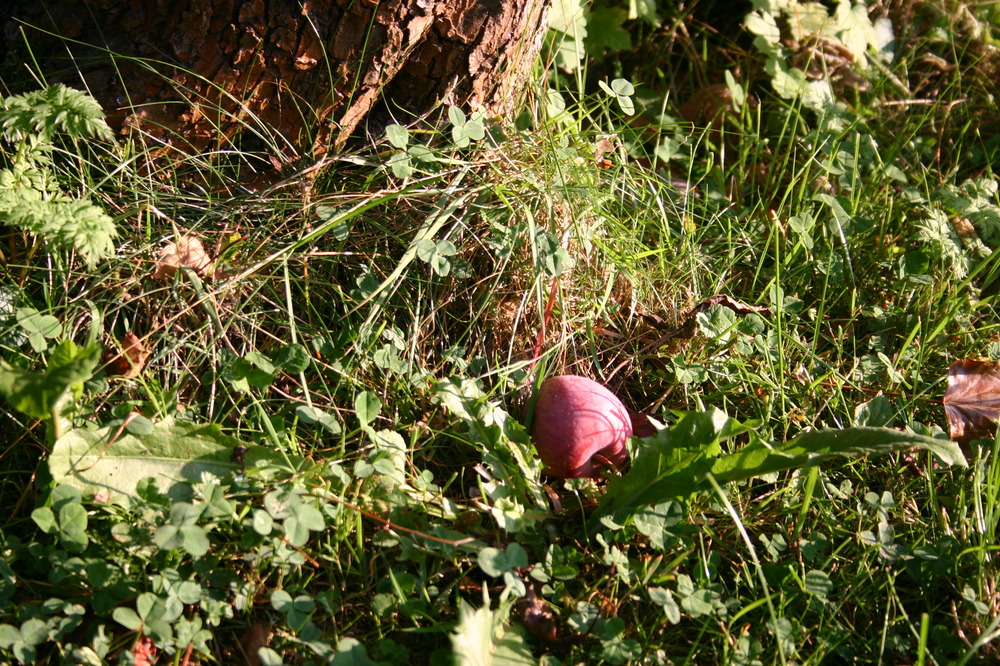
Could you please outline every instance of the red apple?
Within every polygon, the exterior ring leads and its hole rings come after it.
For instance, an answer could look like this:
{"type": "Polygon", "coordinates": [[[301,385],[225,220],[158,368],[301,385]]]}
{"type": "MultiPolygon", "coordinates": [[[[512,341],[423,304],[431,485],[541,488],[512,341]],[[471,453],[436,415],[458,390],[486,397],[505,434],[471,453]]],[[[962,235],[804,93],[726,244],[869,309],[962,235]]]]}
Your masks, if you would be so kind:
{"type": "Polygon", "coordinates": [[[539,388],[531,432],[539,457],[546,466],[544,471],[552,476],[563,478],[598,477],[608,464],[618,467],[628,459],[626,442],[633,432],[630,414],[618,398],[602,385],[588,378],[572,375],[564,375],[546,379],[539,388]]]}

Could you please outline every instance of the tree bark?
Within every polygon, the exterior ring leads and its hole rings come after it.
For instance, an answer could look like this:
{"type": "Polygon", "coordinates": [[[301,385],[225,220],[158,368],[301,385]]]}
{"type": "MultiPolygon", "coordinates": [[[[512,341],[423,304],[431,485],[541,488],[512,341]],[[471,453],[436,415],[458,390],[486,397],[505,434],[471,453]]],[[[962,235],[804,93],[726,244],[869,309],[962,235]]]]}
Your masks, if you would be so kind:
{"type": "Polygon", "coordinates": [[[19,0],[6,30],[8,46],[22,38],[35,49],[47,41],[46,31],[61,37],[61,47],[42,68],[48,77],[71,84],[87,86],[110,115],[109,122],[123,131],[135,131],[164,144],[200,150],[227,146],[227,139],[248,133],[280,138],[286,153],[340,151],[351,136],[367,132],[379,136],[388,122],[405,122],[432,112],[440,104],[483,109],[491,116],[507,116],[514,110],[541,45],[548,0],[50,0],[19,0]]]}

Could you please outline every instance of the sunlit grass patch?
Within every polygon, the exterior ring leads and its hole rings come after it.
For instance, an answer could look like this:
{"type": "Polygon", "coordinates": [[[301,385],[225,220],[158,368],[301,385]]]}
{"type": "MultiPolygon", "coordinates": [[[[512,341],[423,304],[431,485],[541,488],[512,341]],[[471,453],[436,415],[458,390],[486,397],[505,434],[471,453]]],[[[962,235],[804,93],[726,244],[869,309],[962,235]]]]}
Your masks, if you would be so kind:
{"type": "MultiPolygon", "coordinates": [[[[289,662],[471,663],[473,654],[490,653],[497,663],[990,663],[999,618],[993,568],[1000,478],[992,441],[967,446],[968,468],[947,436],[941,397],[954,359],[1000,357],[995,301],[1000,208],[986,94],[976,63],[989,63],[992,46],[926,7],[920,21],[902,30],[893,59],[869,44],[870,67],[840,69],[827,97],[817,93],[837,51],[772,41],[738,51],[746,65],[701,61],[666,94],[628,72],[588,82],[588,71],[556,72],[516,125],[454,110],[441,126],[392,126],[362,151],[297,159],[259,183],[274,137],[163,159],[90,126],[29,125],[3,139],[0,210],[14,200],[83,202],[107,217],[99,222],[8,216],[0,288],[1,475],[0,654],[23,663],[102,663],[154,646],[175,660],[289,662]],[[528,430],[534,390],[546,376],[589,376],[664,427],[657,436],[630,442],[632,462],[604,479],[555,480],[542,474],[528,430]],[[705,88],[719,101],[693,115],[686,96],[705,88]],[[785,50],[809,87],[771,61],[785,50]]],[[[698,51],[705,27],[678,13],[672,45],[698,51]]],[[[760,37],[764,10],[746,22],[760,37]]]]}

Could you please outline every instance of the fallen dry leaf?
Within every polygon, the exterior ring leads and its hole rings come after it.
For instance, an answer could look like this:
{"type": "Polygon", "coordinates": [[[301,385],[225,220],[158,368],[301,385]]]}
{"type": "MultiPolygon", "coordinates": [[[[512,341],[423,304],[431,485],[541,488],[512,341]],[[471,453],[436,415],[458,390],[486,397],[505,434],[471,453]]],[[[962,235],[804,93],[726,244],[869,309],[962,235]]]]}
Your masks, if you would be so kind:
{"type": "Polygon", "coordinates": [[[125,379],[133,378],[139,375],[144,368],[151,351],[145,346],[140,338],[132,332],[127,332],[123,338],[122,343],[122,352],[106,361],[108,375],[120,376],[125,379]]]}
{"type": "Polygon", "coordinates": [[[200,240],[195,237],[183,237],[174,243],[170,243],[162,249],[152,272],[152,278],[157,279],[168,279],[173,277],[179,267],[191,268],[200,276],[205,276],[211,266],[213,260],[208,254],[200,240]]]}
{"type": "Polygon", "coordinates": [[[612,158],[616,150],[615,144],[608,137],[612,135],[605,135],[600,138],[595,147],[595,162],[599,168],[604,169],[610,168],[613,164],[612,158]]]}
{"type": "Polygon", "coordinates": [[[521,619],[524,626],[532,636],[545,642],[552,642],[556,640],[556,620],[554,612],[546,601],[538,597],[533,588],[529,586],[526,595],[519,600],[515,606],[515,610],[521,615],[521,619]]]}
{"type": "Polygon", "coordinates": [[[997,419],[1000,414],[1000,364],[973,360],[955,361],[949,368],[948,385],[943,401],[950,429],[950,437],[964,446],[978,438],[994,438],[997,427],[997,419]]]}
{"type": "Polygon", "coordinates": [[[239,639],[239,648],[242,654],[243,662],[246,666],[259,666],[261,663],[259,655],[260,648],[265,647],[270,644],[272,634],[270,621],[258,621],[249,627],[239,639]]]}

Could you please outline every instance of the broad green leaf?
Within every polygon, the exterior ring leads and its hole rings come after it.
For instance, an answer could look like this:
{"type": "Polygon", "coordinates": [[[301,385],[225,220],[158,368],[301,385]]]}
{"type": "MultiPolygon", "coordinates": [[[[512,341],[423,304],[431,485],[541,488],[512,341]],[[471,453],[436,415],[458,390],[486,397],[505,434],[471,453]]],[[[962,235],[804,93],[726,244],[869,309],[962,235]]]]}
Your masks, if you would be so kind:
{"type": "Polygon", "coordinates": [[[183,539],[180,533],[180,528],[174,525],[163,525],[158,528],[154,535],[154,541],[162,550],[172,550],[179,549],[182,545],[183,539]]]}
{"type": "Polygon", "coordinates": [[[310,531],[321,531],[326,528],[325,521],[321,512],[312,504],[303,503],[293,508],[293,513],[303,527],[310,531]]]}
{"type": "Polygon", "coordinates": [[[205,529],[199,526],[186,526],[180,528],[181,542],[181,548],[197,559],[206,554],[210,548],[210,542],[205,529]]]}
{"type": "Polygon", "coordinates": [[[450,106],[448,109],[448,113],[449,119],[453,125],[459,127],[466,124],[466,115],[461,109],[455,106],[450,106]]]}
{"type": "Polygon", "coordinates": [[[651,26],[656,27],[660,26],[661,20],[657,12],[658,0],[629,0],[629,19],[633,19],[640,18],[651,26]]]}
{"type": "Polygon", "coordinates": [[[746,94],[744,88],[735,79],[731,71],[727,69],[724,73],[726,85],[730,93],[733,104],[736,110],[739,110],[745,102],[746,98],[746,94]]]}
{"type": "Polygon", "coordinates": [[[58,528],[55,514],[51,508],[47,507],[39,507],[32,511],[31,518],[42,531],[48,534],[55,532],[58,528]]]}
{"type": "MultiPolygon", "coordinates": [[[[172,524],[164,525],[158,528],[154,535],[154,540],[161,549],[168,550],[182,549],[196,558],[199,558],[208,552],[210,545],[205,529],[197,525],[186,523],[186,517],[182,523],[172,517],[172,524]]],[[[175,506],[185,503],[176,503],[175,506]]]]}
{"type": "Polygon", "coordinates": [[[274,523],[273,519],[266,511],[258,509],[254,512],[252,525],[255,532],[263,536],[267,536],[272,532],[274,523]]]}
{"type": "Polygon", "coordinates": [[[433,386],[433,393],[451,413],[466,423],[468,440],[483,452],[483,460],[490,468],[494,476],[501,479],[520,497],[532,496],[538,506],[546,506],[548,501],[537,481],[542,464],[530,455],[530,439],[524,427],[503,410],[498,403],[489,401],[476,381],[465,378],[454,377],[439,382],[433,386]]]}
{"type": "Polygon", "coordinates": [[[854,57],[855,63],[863,70],[867,64],[866,54],[870,45],[876,45],[878,41],[875,28],[868,14],[868,8],[863,4],[856,4],[848,2],[840,2],[835,11],[839,39],[848,49],[854,57]]]}
{"type": "Polygon", "coordinates": [[[431,239],[423,239],[417,246],[417,254],[420,259],[430,264],[435,273],[443,277],[450,273],[451,264],[446,257],[454,255],[458,252],[457,248],[451,240],[441,240],[436,242],[431,239]]]}
{"type": "Polygon", "coordinates": [[[771,84],[774,89],[783,99],[795,99],[805,91],[807,84],[806,76],[802,71],[794,67],[790,67],[782,58],[772,57],[765,64],[765,70],[771,77],[771,84]]]}
{"type": "Polygon", "coordinates": [[[29,618],[23,622],[20,628],[21,640],[28,645],[38,645],[45,641],[48,637],[49,631],[45,621],[38,618],[29,618]]]}
{"type": "Polygon", "coordinates": [[[310,360],[309,352],[301,344],[291,343],[281,348],[274,357],[274,365],[286,372],[293,374],[302,372],[308,367],[310,360]]]}
{"type": "Polygon", "coordinates": [[[661,502],[666,499],[686,497],[700,489],[706,473],[711,470],[715,459],[721,451],[720,440],[729,419],[722,411],[715,409],[710,411],[684,413],[675,426],[659,431],[655,437],[644,439],[644,446],[637,454],[629,472],[623,476],[611,478],[603,503],[614,510],[624,507],[634,507],[661,502]]]}
{"type": "Polygon", "coordinates": [[[834,585],[830,578],[825,572],[818,570],[811,570],[806,573],[804,583],[805,589],[812,594],[824,598],[833,591],[834,585]]]}
{"type": "Polygon", "coordinates": [[[714,602],[718,594],[708,589],[698,589],[692,594],[686,597],[681,600],[681,606],[694,618],[710,615],[714,612],[715,607],[714,602]]]}
{"type": "Polygon", "coordinates": [[[509,666],[532,665],[538,663],[532,656],[522,635],[511,627],[505,629],[502,625],[505,613],[502,607],[496,611],[490,611],[488,604],[476,610],[464,600],[460,600],[458,624],[451,635],[453,658],[453,663],[457,666],[509,666]]]}
{"type": "Polygon", "coordinates": [[[154,425],[152,421],[146,417],[141,415],[132,415],[126,422],[126,430],[130,433],[137,436],[148,435],[153,431],[154,425]]]}
{"type": "Polygon", "coordinates": [[[566,111],[566,102],[560,93],[555,90],[547,90],[545,97],[545,104],[546,112],[549,118],[553,119],[561,115],[566,111]]]}
{"type": "Polygon", "coordinates": [[[187,502],[176,502],[171,506],[170,515],[170,522],[179,527],[185,527],[195,525],[198,521],[204,511],[204,505],[197,505],[187,502]]]}
{"type": "Polygon", "coordinates": [[[316,207],[316,214],[328,227],[331,233],[336,240],[341,241],[345,240],[349,237],[353,220],[349,215],[344,215],[340,208],[336,206],[321,205],[316,207]]]}
{"type": "Polygon", "coordinates": [[[412,160],[426,164],[432,164],[439,161],[439,155],[426,146],[421,145],[417,145],[411,146],[407,149],[407,153],[412,160]]]}
{"type": "Polygon", "coordinates": [[[544,270],[551,276],[555,276],[570,268],[574,265],[573,259],[566,249],[561,246],[559,239],[545,231],[539,231],[535,238],[540,262],[544,270]]]}
{"type": "Polygon", "coordinates": [[[436,254],[437,244],[431,239],[423,239],[418,244],[416,248],[418,257],[423,261],[429,263],[431,262],[436,254]]]}
{"type": "Polygon", "coordinates": [[[408,130],[400,124],[391,124],[386,127],[386,134],[391,144],[395,147],[401,149],[405,149],[408,145],[410,136],[408,130]]]}
{"type": "Polygon", "coordinates": [[[407,178],[413,175],[414,171],[411,159],[409,154],[405,152],[400,152],[392,155],[387,162],[395,176],[402,179],[407,178]]]}
{"type": "Polygon", "coordinates": [[[273,375],[276,371],[275,365],[269,357],[257,351],[252,351],[246,354],[245,359],[255,367],[260,370],[269,375],[273,375]]]}
{"type": "Polygon", "coordinates": [[[719,458],[713,466],[711,472],[719,482],[726,482],[740,480],[775,472],[818,465],[834,457],[848,456],[859,457],[883,454],[914,447],[930,451],[946,464],[966,467],[967,462],[958,445],[954,442],[885,428],[859,427],[840,430],[832,429],[804,433],[781,445],[776,446],[760,441],[750,444],[739,451],[719,458]]]}
{"type": "Polygon", "coordinates": [[[582,0],[554,0],[548,15],[548,22],[550,28],[567,34],[576,38],[581,39],[586,36],[587,9],[582,0]]]}
{"type": "Polygon", "coordinates": [[[891,427],[895,418],[895,410],[888,398],[884,395],[878,395],[870,401],[861,404],[856,407],[854,413],[856,426],[877,427],[891,427]]]}
{"type": "Polygon", "coordinates": [[[802,41],[812,35],[823,33],[825,28],[834,24],[826,8],[822,3],[802,2],[791,3],[784,10],[788,15],[788,27],[794,40],[802,41]]]}
{"type": "Polygon", "coordinates": [[[332,434],[340,434],[342,430],[340,423],[335,416],[315,407],[303,404],[296,407],[295,413],[301,421],[307,424],[318,424],[332,434]]]}
{"type": "Polygon", "coordinates": [[[88,517],[86,510],[80,503],[68,503],[59,508],[58,516],[60,544],[70,552],[79,553],[83,552],[89,542],[86,532],[88,517]]]}
{"type": "Polygon", "coordinates": [[[635,111],[635,106],[633,101],[630,96],[618,95],[616,100],[622,112],[626,115],[634,115],[635,111]]]}
{"type": "Polygon", "coordinates": [[[628,80],[621,78],[612,80],[610,88],[615,96],[630,96],[634,94],[635,90],[633,85],[628,80]]]}
{"type": "Polygon", "coordinates": [[[470,119],[464,126],[463,134],[470,139],[474,141],[479,141],[486,137],[486,129],[482,120],[478,119],[470,119]]]}
{"type": "Polygon", "coordinates": [[[303,501],[296,492],[281,490],[273,490],[265,495],[263,505],[266,511],[275,519],[284,519],[292,515],[292,509],[303,501]]]}
{"type": "Polygon", "coordinates": [[[615,665],[621,664],[639,659],[642,655],[642,648],[637,640],[620,636],[616,636],[602,641],[602,656],[609,663],[615,665]]]}
{"type": "Polygon", "coordinates": [[[378,396],[371,392],[367,391],[363,391],[355,397],[354,405],[356,414],[362,425],[366,426],[373,422],[378,416],[382,407],[382,403],[378,396]]]}
{"type": "Polygon", "coordinates": [[[736,328],[737,320],[735,313],[729,308],[720,304],[711,307],[705,312],[697,312],[696,319],[698,327],[703,334],[711,338],[719,338],[721,343],[727,342],[731,336],[732,331],[736,328]]]}
{"type": "Polygon", "coordinates": [[[28,336],[33,349],[39,353],[43,352],[47,346],[46,340],[61,336],[64,328],[57,318],[51,315],[43,315],[33,308],[21,308],[16,310],[16,321],[28,336]]]}
{"type": "Polygon", "coordinates": [[[290,594],[285,589],[275,589],[271,596],[271,605],[277,612],[286,613],[291,610],[293,604],[293,600],[290,594]]]}
{"type": "Polygon", "coordinates": [[[16,643],[21,641],[21,634],[18,628],[9,624],[0,624],[0,649],[9,649],[16,643]]]}
{"type": "Polygon", "coordinates": [[[568,35],[563,35],[561,39],[557,38],[554,60],[558,67],[568,72],[574,72],[578,70],[582,67],[585,60],[586,52],[586,48],[583,41],[586,35],[586,30],[584,26],[581,31],[581,39],[575,39],[568,35]]]}
{"type": "Polygon", "coordinates": [[[365,647],[361,642],[354,638],[350,637],[345,637],[340,639],[336,647],[337,652],[331,661],[327,662],[332,666],[371,666],[376,663],[368,655],[365,647]]]}
{"type": "Polygon", "coordinates": [[[650,587],[647,591],[653,603],[663,608],[668,620],[672,624],[678,624],[681,619],[680,607],[669,590],[658,587],[650,587]]]}
{"type": "Polygon", "coordinates": [[[707,474],[711,473],[716,480],[723,483],[742,480],[776,472],[818,465],[834,457],[879,455],[914,447],[930,451],[946,464],[965,467],[967,463],[959,447],[955,442],[884,428],[864,427],[804,433],[783,444],[774,444],[762,440],[750,430],[750,443],[733,453],[720,456],[720,441],[749,430],[748,426],[731,419],[717,409],[706,412],[682,414],[677,424],[643,441],[643,447],[637,454],[630,471],[622,477],[611,478],[602,503],[605,509],[612,511],[627,507],[633,508],[674,498],[682,499],[706,487],[707,474]]]}
{"type": "Polygon", "coordinates": [[[629,18],[626,10],[620,8],[598,7],[592,10],[588,19],[588,35],[585,41],[589,53],[599,54],[606,48],[612,50],[627,50],[632,48],[630,33],[622,26],[629,18]]]}
{"type": "Polygon", "coordinates": [[[15,369],[0,360],[0,391],[8,400],[14,408],[35,419],[47,419],[53,417],[53,408],[72,385],[84,382],[92,376],[100,358],[100,347],[96,344],[80,349],[71,341],[65,341],[55,348],[51,356],[48,367],[44,371],[34,372],[15,369]]]}
{"type": "Polygon", "coordinates": [[[283,660],[280,654],[274,650],[268,647],[262,647],[257,650],[256,658],[262,666],[283,666],[284,664],[283,660]]]}
{"type": "Polygon", "coordinates": [[[514,569],[526,567],[528,563],[527,552],[516,542],[509,545],[506,552],[492,547],[483,548],[480,552],[478,558],[478,563],[481,569],[489,576],[496,577],[508,572],[512,572],[514,569]]]}
{"type": "Polygon", "coordinates": [[[745,18],[747,30],[763,38],[768,45],[777,45],[780,41],[780,30],[775,19],[770,13],[757,11],[749,14],[745,18]]]}
{"type": "Polygon", "coordinates": [[[118,607],[113,610],[112,616],[114,620],[128,629],[133,631],[137,630],[143,625],[143,621],[133,608],[123,607],[118,607]]]}
{"type": "MultiPolygon", "coordinates": [[[[56,482],[72,485],[87,493],[93,493],[117,501],[137,496],[136,487],[140,480],[149,477],[154,478],[161,492],[166,492],[173,483],[180,480],[197,481],[204,472],[223,477],[241,471],[241,464],[232,457],[236,446],[247,446],[239,440],[224,434],[220,426],[176,421],[170,416],[155,424],[149,435],[133,435],[117,424],[94,430],[76,429],[69,432],[57,441],[48,460],[50,472],[56,482]]],[[[248,468],[276,464],[285,459],[275,452],[259,446],[249,446],[242,458],[248,468]]]]}
{"type": "Polygon", "coordinates": [[[136,606],[139,616],[144,619],[148,618],[156,605],[157,597],[154,593],[148,592],[144,592],[136,597],[136,606]]]}

